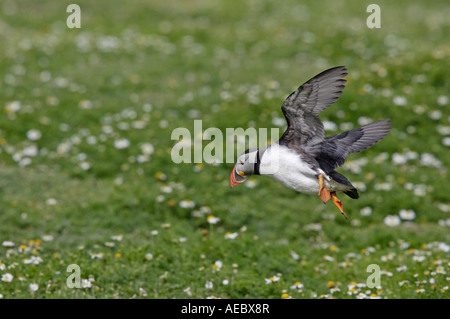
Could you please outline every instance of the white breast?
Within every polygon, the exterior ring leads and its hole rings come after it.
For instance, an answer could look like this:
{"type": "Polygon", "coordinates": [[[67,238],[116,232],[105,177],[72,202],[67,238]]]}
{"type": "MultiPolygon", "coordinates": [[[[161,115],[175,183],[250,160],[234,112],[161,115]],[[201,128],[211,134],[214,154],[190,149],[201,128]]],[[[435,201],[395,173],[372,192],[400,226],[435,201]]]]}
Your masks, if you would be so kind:
{"type": "Polygon", "coordinates": [[[310,194],[317,194],[319,189],[318,178],[315,176],[320,173],[325,173],[320,170],[319,172],[312,170],[307,163],[305,163],[297,153],[284,146],[280,146],[279,144],[272,144],[264,153],[261,161],[260,170],[260,174],[274,179],[286,186],[299,192],[310,194]]]}

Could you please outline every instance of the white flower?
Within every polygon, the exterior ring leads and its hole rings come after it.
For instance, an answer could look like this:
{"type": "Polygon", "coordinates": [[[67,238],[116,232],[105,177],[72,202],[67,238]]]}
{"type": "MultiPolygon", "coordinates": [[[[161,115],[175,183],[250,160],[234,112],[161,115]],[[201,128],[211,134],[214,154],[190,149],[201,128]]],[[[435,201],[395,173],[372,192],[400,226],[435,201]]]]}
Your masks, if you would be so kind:
{"type": "Polygon", "coordinates": [[[9,273],[6,273],[2,275],[1,280],[5,282],[11,282],[13,280],[14,276],[9,273]]]}
{"type": "Polygon", "coordinates": [[[399,215],[401,219],[406,220],[412,220],[414,219],[416,215],[414,211],[414,210],[409,209],[409,210],[402,209],[399,211],[399,215]]]}
{"type": "Polygon", "coordinates": [[[363,216],[370,216],[372,212],[372,208],[370,206],[366,206],[368,207],[365,207],[360,210],[360,214],[363,216]]]}
{"type": "Polygon", "coordinates": [[[82,288],[90,288],[92,287],[91,282],[91,281],[86,279],[82,279],[82,280],[81,284],[82,288]]]}
{"type": "Polygon", "coordinates": [[[30,290],[33,292],[37,291],[39,287],[38,284],[33,283],[29,285],[30,290]]]}
{"type": "Polygon", "coordinates": [[[390,227],[398,226],[401,222],[399,217],[396,215],[389,215],[384,218],[384,224],[390,227]]]}
{"type": "Polygon", "coordinates": [[[238,233],[234,232],[236,233],[227,232],[225,235],[225,239],[235,239],[238,235],[238,233]]]}
{"type": "Polygon", "coordinates": [[[52,235],[45,234],[41,236],[42,240],[46,242],[52,241],[54,238],[52,235]]]}
{"type": "Polygon", "coordinates": [[[143,154],[148,155],[149,155],[153,154],[154,150],[154,146],[150,143],[145,143],[141,144],[140,148],[143,154]]]}
{"type": "Polygon", "coordinates": [[[228,285],[229,284],[229,280],[226,279],[222,281],[223,286],[224,285],[228,285]]]}
{"type": "Polygon", "coordinates": [[[307,225],[306,224],[305,229],[315,231],[320,231],[322,229],[322,225],[319,223],[312,223],[307,225]]]}
{"type": "Polygon", "coordinates": [[[5,107],[5,111],[7,114],[11,114],[15,113],[21,109],[21,102],[17,101],[15,101],[8,103],[5,107]]]}
{"type": "Polygon", "coordinates": [[[152,236],[157,236],[158,234],[158,230],[152,230],[151,233],[152,236]]]}
{"type": "Polygon", "coordinates": [[[191,200],[187,199],[180,201],[179,206],[183,208],[194,208],[195,206],[195,202],[191,200]]]}
{"type": "Polygon", "coordinates": [[[114,147],[118,149],[124,149],[129,147],[130,145],[130,144],[129,140],[125,138],[120,138],[122,139],[115,140],[114,143],[114,147]]]}
{"type": "Polygon", "coordinates": [[[79,166],[80,168],[85,171],[89,170],[91,168],[91,164],[89,162],[85,161],[81,162],[80,161],[79,166]]]}
{"type": "Polygon", "coordinates": [[[439,97],[438,95],[437,102],[439,106],[444,106],[448,104],[449,103],[449,99],[448,97],[444,95],[440,95],[439,97]]]}
{"type": "Polygon", "coordinates": [[[219,260],[215,262],[213,266],[214,271],[220,271],[223,265],[223,262],[219,260]]]}
{"type": "Polygon", "coordinates": [[[393,104],[399,106],[405,106],[407,104],[407,100],[406,97],[402,96],[394,96],[393,99],[393,104]]]}
{"type": "Polygon", "coordinates": [[[42,135],[40,131],[36,129],[32,129],[28,131],[27,131],[26,135],[29,140],[34,141],[38,140],[40,139],[42,135]]]}
{"type": "Polygon", "coordinates": [[[291,257],[295,260],[299,260],[300,258],[300,256],[295,252],[291,250],[289,253],[291,257]]]}
{"type": "Polygon", "coordinates": [[[418,256],[416,255],[412,257],[413,261],[421,262],[425,260],[425,256],[418,256]]]}
{"type": "Polygon", "coordinates": [[[270,284],[274,282],[276,282],[280,280],[280,277],[279,277],[275,275],[276,276],[269,277],[271,278],[266,278],[264,279],[266,283],[266,284],[270,284]]]}
{"type": "Polygon", "coordinates": [[[2,246],[7,247],[13,247],[15,244],[11,241],[3,241],[2,244],[2,246]]]}
{"type": "Polygon", "coordinates": [[[205,285],[205,288],[208,289],[212,289],[213,287],[213,283],[211,281],[207,281],[205,285]]]}
{"type": "Polygon", "coordinates": [[[57,204],[57,200],[53,198],[48,198],[49,199],[46,199],[45,203],[47,204],[45,205],[53,206],[57,204]]]}
{"type": "Polygon", "coordinates": [[[363,293],[359,293],[356,297],[358,299],[366,299],[367,297],[367,295],[363,293]]]}
{"type": "Polygon", "coordinates": [[[274,117],[272,120],[272,124],[276,126],[279,126],[280,127],[285,125],[286,123],[285,119],[284,119],[280,117],[274,117]]]}
{"type": "Polygon", "coordinates": [[[254,179],[248,179],[246,183],[244,185],[249,188],[255,188],[258,184],[258,182],[254,179]]]}
{"type": "Polygon", "coordinates": [[[327,131],[335,131],[337,130],[337,126],[336,123],[335,123],[331,121],[323,121],[324,129],[327,131]]]}
{"type": "Polygon", "coordinates": [[[220,220],[221,219],[212,215],[208,216],[207,219],[208,223],[213,224],[217,224],[220,220]]]}
{"type": "Polygon", "coordinates": [[[91,255],[91,259],[104,259],[104,253],[100,252],[101,253],[93,253],[89,255],[91,255]]]}
{"type": "Polygon", "coordinates": [[[153,259],[153,255],[151,253],[147,253],[145,256],[146,259],[148,260],[152,260],[153,259]]]}
{"type": "Polygon", "coordinates": [[[26,147],[22,150],[23,156],[29,157],[33,157],[37,156],[38,152],[38,149],[36,145],[31,145],[26,147]]]}
{"type": "Polygon", "coordinates": [[[112,240],[121,241],[122,241],[123,237],[123,235],[119,234],[120,235],[115,235],[111,237],[112,240]]]}
{"type": "Polygon", "coordinates": [[[295,290],[293,289],[298,289],[300,290],[304,288],[303,284],[300,282],[295,282],[294,285],[290,286],[290,289],[295,290]]]}

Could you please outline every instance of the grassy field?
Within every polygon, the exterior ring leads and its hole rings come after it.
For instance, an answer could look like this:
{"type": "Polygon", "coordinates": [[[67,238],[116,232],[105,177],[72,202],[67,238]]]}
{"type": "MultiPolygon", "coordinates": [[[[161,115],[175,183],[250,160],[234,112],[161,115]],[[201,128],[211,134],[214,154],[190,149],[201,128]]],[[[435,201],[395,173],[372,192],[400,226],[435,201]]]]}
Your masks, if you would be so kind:
{"type": "Polygon", "coordinates": [[[366,25],[368,1],[214,1],[115,1],[75,1],[81,8],[81,29],[68,29],[66,7],[74,1],[5,1],[0,2],[0,298],[410,298],[449,298],[450,270],[450,189],[448,181],[450,134],[449,90],[450,48],[450,7],[446,1],[377,1],[381,8],[381,29],[369,29],[366,25]],[[352,155],[340,170],[361,190],[359,201],[341,195],[349,220],[345,220],[333,204],[323,205],[319,198],[296,193],[264,177],[257,177],[231,190],[228,177],[234,164],[173,164],[171,132],[179,126],[193,131],[194,119],[202,119],[203,128],[258,128],[285,127],[280,104],[296,87],[324,69],[344,64],[349,71],[347,86],[338,102],[321,114],[330,135],[382,118],[391,118],[393,129],[383,141],[363,153],[352,155]],[[79,265],[82,288],[68,288],[68,265],[79,265]],[[380,266],[380,288],[366,286],[369,264],[380,266]]]}

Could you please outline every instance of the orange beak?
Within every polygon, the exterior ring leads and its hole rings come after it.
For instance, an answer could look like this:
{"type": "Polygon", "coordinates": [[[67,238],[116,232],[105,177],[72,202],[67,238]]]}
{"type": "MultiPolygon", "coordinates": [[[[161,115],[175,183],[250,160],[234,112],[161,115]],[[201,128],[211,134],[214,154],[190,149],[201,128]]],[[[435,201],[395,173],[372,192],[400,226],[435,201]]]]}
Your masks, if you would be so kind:
{"type": "Polygon", "coordinates": [[[236,172],[236,167],[234,167],[231,173],[230,178],[230,183],[231,189],[239,184],[243,183],[246,179],[246,178],[240,175],[236,172]]]}

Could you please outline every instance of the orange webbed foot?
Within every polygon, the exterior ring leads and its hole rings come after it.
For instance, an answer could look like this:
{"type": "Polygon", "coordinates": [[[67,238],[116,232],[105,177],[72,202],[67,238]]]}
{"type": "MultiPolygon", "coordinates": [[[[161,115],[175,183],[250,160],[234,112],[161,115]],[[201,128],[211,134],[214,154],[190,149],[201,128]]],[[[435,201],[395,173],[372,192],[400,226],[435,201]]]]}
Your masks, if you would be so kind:
{"type": "Polygon", "coordinates": [[[330,194],[333,199],[334,204],[337,206],[340,211],[344,216],[347,220],[347,215],[345,213],[343,209],[343,205],[342,202],[338,199],[335,192],[331,192],[330,194]]]}
{"type": "Polygon", "coordinates": [[[319,183],[319,191],[318,195],[320,199],[324,202],[324,204],[331,199],[331,196],[329,191],[325,188],[323,180],[323,175],[321,174],[318,175],[319,183]]]}

